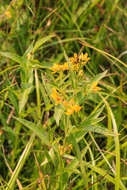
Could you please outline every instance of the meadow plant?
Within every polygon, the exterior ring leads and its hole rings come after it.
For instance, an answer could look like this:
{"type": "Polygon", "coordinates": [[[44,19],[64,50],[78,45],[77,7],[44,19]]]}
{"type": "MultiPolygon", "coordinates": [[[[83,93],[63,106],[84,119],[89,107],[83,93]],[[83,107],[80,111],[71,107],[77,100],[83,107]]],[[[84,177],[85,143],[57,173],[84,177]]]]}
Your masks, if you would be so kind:
{"type": "Polygon", "coordinates": [[[78,1],[68,0],[31,0],[15,0],[7,1],[0,1],[0,190],[72,190],[120,190],[127,190],[127,161],[127,137],[126,133],[127,123],[127,68],[126,45],[127,37],[126,33],[127,29],[126,20],[126,1],[122,0],[95,0],[78,1]]]}

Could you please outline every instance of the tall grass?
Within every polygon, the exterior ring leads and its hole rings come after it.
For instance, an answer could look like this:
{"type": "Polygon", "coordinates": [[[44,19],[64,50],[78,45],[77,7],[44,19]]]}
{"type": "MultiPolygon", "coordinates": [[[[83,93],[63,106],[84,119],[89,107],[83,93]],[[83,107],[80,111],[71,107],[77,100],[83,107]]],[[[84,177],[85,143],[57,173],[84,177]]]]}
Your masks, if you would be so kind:
{"type": "Polygon", "coordinates": [[[126,32],[127,28],[126,23],[126,2],[123,0],[94,0],[81,1],[67,0],[57,0],[53,1],[47,0],[18,0],[6,1],[0,1],[0,108],[0,190],[30,190],[34,189],[41,190],[89,190],[105,190],[109,189],[114,190],[126,190],[127,184],[127,161],[127,145],[126,141],[127,115],[126,107],[127,103],[127,57],[126,46],[127,36],[126,32]]]}

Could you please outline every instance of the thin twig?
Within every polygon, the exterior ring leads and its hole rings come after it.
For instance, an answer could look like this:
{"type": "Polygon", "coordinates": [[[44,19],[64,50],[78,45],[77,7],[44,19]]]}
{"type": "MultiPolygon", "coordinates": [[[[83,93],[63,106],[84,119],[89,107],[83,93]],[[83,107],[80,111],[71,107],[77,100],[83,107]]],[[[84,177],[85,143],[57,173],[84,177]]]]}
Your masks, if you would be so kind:
{"type": "MultiPolygon", "coordinates": [[[[6,158],[5,153],[4,147],[2,146],[3,155],[5,163],[9,170],[12,175],[13,173],[13,172],[6,158]]],[[[17,177],[16,181],[19,188],[19,190],[23,190],[23,188],[18,178],[17,177]]]]}
{"type": "Polygon", "coordinates": [[[13,114],[15,110],[14,107],[13,107],[10,113],[6,122],[8,124],[9,124],[13,114]]]}
{"type": "Polygon", "coordinates": [[[38,161],[34,152],[33,152],[37,166],[38,168],[41,181],[41,187],[45,190],[47,189],[45,184],[44,177],[39,165],[38,161]]]}

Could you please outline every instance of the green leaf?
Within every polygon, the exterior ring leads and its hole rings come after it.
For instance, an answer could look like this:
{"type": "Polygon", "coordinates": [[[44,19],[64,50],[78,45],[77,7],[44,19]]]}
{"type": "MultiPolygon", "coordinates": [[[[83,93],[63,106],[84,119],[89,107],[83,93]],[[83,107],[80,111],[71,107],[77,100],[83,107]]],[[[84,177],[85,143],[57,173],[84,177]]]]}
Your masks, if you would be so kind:
{"type": "Polygon", "coordinates": [[[35,140],[35,136],[33,133],[31,137],[30,138],[30,139],[27,144],[21,156],[20,157],[20,158],[16,167],[13,173],[12,174],[10,179],[7,185],[7,186],[6,190],[12,190],[15,183],[17,176],[18,178],[19,173],[21,170],[26,160],[26,159],[28,156],[30,152],[30,150],[33,144],[34,138],[35,140]]]}
{"type": "Polygon", "coordinates": [[[50,162],[51,160],[55,166],[54,159],[55,161],[55,156],[54,149],[52,147],[46,154],[46,159],[41,163],[41,167],[42,166],[50,162]]]}
{"type": "Polygon", "coordinates": [[[26,103],[28,99],[29,95],[31,92],[33,88],[33,84],[32,86],[33,80],[33,70],[29,71],[31,72],[31,76],[30,77],[27,86],[28,84],[28,88],[27,88],[21,93],[19,103],[19,113],[21,113],[21,112],[25,106],[26,103]]]}
{"type": "Polygon", "coordinates": [[[71,160],[71,162],[66,166],[65,171],[67,171],[70,177],[73,172],[75,173],[79,173],[78,174],[81,172],[77,169],[79,165],[79,160],[75,157],[68,155],[63,155],[63,157],[69,160],[71,160]]]}
{"type": "Polygon", "coordinates": [[[39,47],[49,40],[56,35],[50,35],[45,37],[44,37],[40,39],[36,42],[32,52],[34,53],[38,48],[39,50],[39,47]]]}
{"type": "Polygon", "coordinates": [[[97,82],[99,81],[106,76],[107,70],[102,73],[100,73],[91,79],[90,83],[97,82]]]}
{"type": "Polygon", "coordinates": [[[103,106],[99,109],[95,111],[97,112],[92,112],[81,124],[80,126],[82,127],[83,126],[87,126],[94,125],[98,123],[104,119],[104,117],[99,117],[99,116],[102,112],[104,108],[104,106],[103,106]]]}
{"type": "Polygon", "coordinates": [[[41,104],[40,95],[40,91],[39,84],[40,86],[39,81],[38,74],[36,68],[35,70],[35,78],[36,92],[37,104],[38,118],[41,119],[41,104]]]}
{"type": "Polygon", "coordinates": [[[62,106],[60,105],[59,105],[55,107],[55,110],[54,117],[56,121],[56,124],[59,125],[59,122],[64,112],[64,110],[62,106]]]}
{"type": "Polygon", "coordinates": [[[87,190],[88,186],[88,177],[86,172],[86,168],[83,166],[83,162],[81,154],[80,148],[77,142],[76,141],[76,140],[73,134],[71,133],[69,137],[70,139],[70,141],[73,147],[74,152],[76,156],[79,161],[79,166],[81,170],[81,174],[84,181],[84,185],[86,188],[87,190]]]}
{"type": "MultiPolygon", "coordinates": [[[[121,165],[120,160],[120,142],[118,134],[114,139],[115,141],[115,147],[116,161],[116,168],[115,183],[115,190],[119,190],[120,184],[120,163],[121,165]]],[[[112,124],[114,132],[117,133],[118,133],[118,129],[114,115],[107,101],[105,100],[104,100],[110,115],[111,115],[112,124]]]]}
{"type": "Polygon", "coordinates": [[[8,96],[10,100],[11,104],[13,104],[13,105],[15,109],[16,113],[18,113],[18,101],[16,96],[14,92],[14,90],[10,89],[9,89],[8,93],[9,91],[9,96],[8,96]]]}
{"type": "Polygon", "coordinates": [[[24,63],[24,59],[18,55],[10,52],[1,52],[0,50],[0,55],[10,59],[14,61],[15,62],[20,63],[18,64],[23,64],[24,63]]]}
{"type": "MultiPolygon", "coordinates": [[[[114,185],[115,184],[115,180],[114,177],[113,177],[107,173],[109,172],[99,167],[91,165],[89,162],[88,165],[86,162],[85,165],[87,164],[90,169],[94,171],[102,176],[104,176],[106,180],[107,179],[110,183],[111,181],[114,185]]],[[[126,190],[126,187],[122,184],[124,183],[120,182],[120,189],[122,190],[126,190]]],[[[118,181],[119,183],[119,180],[118,181]]]]}
{"type": "Polygon", "coordinates": [[[16,135],[14,130],[10,127],[5,126],[7,127],[2,127],[2,130],[13,135],[14,137],[16,135]]]}
{"type": "Polygon", "coordinates": [[[46,132],[43,128],[41,128],[35,124],[31,122],[24,119],[19,118],[15,117],[14,118],[24,125],[26,127],[33,131],[41,140],[43,144],[49,145],[49,141],[48,136],[46,132]]]}
{"type": "Polygon", "coordinates": [[[89,132],[94,132],[108,136],[108,135],[111,136],[118,136],[118,134],[116,134],[113,132],[103,127],[99,126],[94,126],[90,125],[92,126],[82,126],[83,130],[89,132]]]}

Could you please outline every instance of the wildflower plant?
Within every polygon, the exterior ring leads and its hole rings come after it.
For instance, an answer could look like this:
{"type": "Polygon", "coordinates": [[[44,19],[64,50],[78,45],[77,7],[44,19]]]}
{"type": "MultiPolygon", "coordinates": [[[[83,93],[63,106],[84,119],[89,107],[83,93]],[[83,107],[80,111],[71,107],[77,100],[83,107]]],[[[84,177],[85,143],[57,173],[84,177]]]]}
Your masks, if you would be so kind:
{"type": "MultiPolygon", "coordinates": [[[[49,92],[50,99],[53,105],[52,109],[57,128],[59,128],[62,132],[60,136],[61,142],[57,148],[59,149],[60,156],[64,157],[65,155],[71,153],[67,151],[69,146],[71,147],[70,151],[75,151],[76,142],[80,141],[84,136],[86,131],[94,131],[98,133],[105,134],[114,135],[110,130],[106,129],[102,126],[99,126],[100,121],[103,121],[104,116],[100,116],[104,108],[98,109],[89,115],[87,112],[87,104],[91,106],[90,103],[91,101],[95,103],[95,102],[99,104],[99,101],[101,101],[101,94],[103,94],[103,87],[100,80],[106,76],[107,71],[99,74],[93,77],[91,77],[86,73],[85,68],[86,64],[90,64],[90,58],[87,53],[80,53],[78,54],[74,53],[74,55],[68,59],[68,62],[57,64],[54,63],[50,68],[50,72],[52,77],[52,85],[51,82],[48,88],[50,93],[49,92]]],[[[83,172],[84,178],[87,179],[86,172],[87,168],[84,168],[82,172],[83,172]]],[[[66,162],[69,164],[71,161],[66,162]]],[[[86,188],[87,186],[89,184],[86,184],[86,188]]],[[[69,156],[66,157],[69,158],[69,156]]]]}
{"type": "Polygon", "coordinates": [[[96,190],[105,189],[126,190],[127,183],[126,160],[126,151],[127,141],[126,134],[127,98],[126,94],[127,90],[127,71],[126,58],[126,24],[125,26],[126,13],[123,8],[126,4],[124,0],[118,1],[81,1],[67,1],[63,0],[57,1],[44,1],[39,0],[35,1],[11,0],[13,1],[1,1],[0,12],[0,58],[1,62],[0,71],[0,148],[1,161],[0,168],[1,173],[0,188],[2,190],[20,189],[71,190],[96,190]]]}
{"type": "MultiPolygon", "coordinates": [[[[78,76],[83,77],[84,73],[84,71],[83,70],[85,65],[89,62],[90,58],[88,57],[88,53],[83,54],[82,52],[79,56],[75,53],[74,53],[73,57],[71,57],[69,58],[69,62],[65,62],[64,64],[55,64],[49,69],[51,70],[53,75],[55,75],[56,80],[58,83],[59,77],[59,76],[54,74],[59,73],[59,75],[62,71],[62,78],[59,79],[62,80],[63,80],[65,76],[66,75],[68,75],[68,79],[66,81],[64,85],[66,85],[71,78],[71,76],[72,72],[76,74],[78,74],[78,76]],[[66,71],[66,74],[65,73],[64,75],[64,71],[66,71]]],[[[66,99],[66,95],[64,95],[64,96],[57,91],[56,88],[53,87],[52,89],[52,93],[50,95],[53,100],[56,106],[57,105],[59,104],[62,105],[65,111],[63,112],[67,115],[72,115],[76,112],[78,112],[83,108],[74,101],[79,97],[75,97],[78,95],[76,93],[74,96],[74,93],[75,89],[73,89],[73,85],[70,85],[69,88],[72,91],[71,94],[72,95],[67,98],[66,99]],[[69,98],[70,97],[72,98],[69,98]]],[[[95,92],[96,92],[101,89],[101,88],[97,86],[98,82],[94,81],[92,85],[91,83],[91,89],[95,92]]],[[[77,81],[74,82],[77,83],[77,89],[79,92],[79,85],[77,81]]],[[[63,89],[60,90],[63,91],[63,89]]],[[[83,90],[81,89],[80,89],[81,91],[83,90]]],[[[65,92],[63,93],[65,94],[65,92]]]]}

